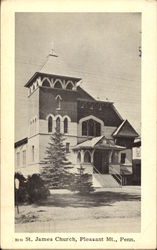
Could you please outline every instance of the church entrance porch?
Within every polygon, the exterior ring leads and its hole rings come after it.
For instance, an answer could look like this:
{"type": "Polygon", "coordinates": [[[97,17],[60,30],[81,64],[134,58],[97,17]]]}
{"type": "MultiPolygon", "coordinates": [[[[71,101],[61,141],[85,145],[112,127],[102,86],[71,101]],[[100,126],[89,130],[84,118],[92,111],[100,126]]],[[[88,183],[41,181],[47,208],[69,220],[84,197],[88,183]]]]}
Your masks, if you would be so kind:
{"type": "Polygon", "coordinates": [[[77,169],[78,169],[82,167],[84,168],[85,172],[91,175],[93,179],[93,186],[96,187],[117,187],[121,186],[120,162],[120,151],[125,149],[126,148],[116,145],[115,145],[114,141],[109,139],[106,139],[105,136],[99,136],[81,143],[75,146],[73,149],[77,157],[77,165],[76,163],[77,169]]]}

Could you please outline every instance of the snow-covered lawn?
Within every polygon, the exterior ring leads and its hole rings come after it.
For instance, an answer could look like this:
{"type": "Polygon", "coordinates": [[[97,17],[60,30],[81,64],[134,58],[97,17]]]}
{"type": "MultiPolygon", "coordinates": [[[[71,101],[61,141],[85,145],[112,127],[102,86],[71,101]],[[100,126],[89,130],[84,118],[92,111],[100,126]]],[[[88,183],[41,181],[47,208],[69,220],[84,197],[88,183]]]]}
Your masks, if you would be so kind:
{"type": "Polygon", "coordinates": [[[88,232],[140,232],[140,216],[141,212],[140,191],[140,187],[122,187],[122,188],[98,190],[96,192],[83,196],[66,191],[60,190],[52,191],[50,197],[46,200],[37,205],[34,204],[30,205],[23,205],[19,207],[20,213],[15,212],[15,228],[16,232],[88,232]]]}

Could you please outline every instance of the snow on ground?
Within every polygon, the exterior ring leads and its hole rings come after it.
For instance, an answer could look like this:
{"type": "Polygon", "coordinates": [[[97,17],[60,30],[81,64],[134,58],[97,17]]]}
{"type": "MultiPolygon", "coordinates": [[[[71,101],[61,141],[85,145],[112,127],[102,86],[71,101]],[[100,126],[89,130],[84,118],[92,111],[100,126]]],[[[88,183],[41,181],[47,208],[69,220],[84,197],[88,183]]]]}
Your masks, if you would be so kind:
{"type": "Polygon", "coordinates": [[[15,213],[15,228],[16,232],[88,232],[140,232],[140,218],[141,212],[140,191],[140,187],[124,187],[120,188],[102,189],[88,195],[82,196],[78,194],[63,190],[56,190],[51,192],[51,196],[45,201],[39,203],[41,204],[24,205],[20,206],[20,214],[15,213]]]}

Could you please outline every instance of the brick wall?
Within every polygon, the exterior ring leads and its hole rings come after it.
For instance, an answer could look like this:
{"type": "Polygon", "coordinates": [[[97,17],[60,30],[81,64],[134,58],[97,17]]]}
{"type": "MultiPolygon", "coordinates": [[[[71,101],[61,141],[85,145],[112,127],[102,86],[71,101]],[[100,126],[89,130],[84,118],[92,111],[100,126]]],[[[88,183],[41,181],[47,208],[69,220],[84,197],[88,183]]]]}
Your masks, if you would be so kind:
{"type": "Polygon", "coordinates": [[[82,101],[78,102],[77,111],[77,121],[78,121],[82,118],[87,116],[92,115],[98,118],[103,121],[105,126],[113,126],[118,127],[121,123],[122,121],[112,107],[112,104],[105,103],[101,104],[101,111],[100,108],[99,110],[100,106],[98,102],[93,103],[91,102],[80,102],[82,101]]]}
{"type": "Polygon", "coordinates": [[[70,117],[72,122],[76,122],[77,120],[77,105],[76,92],[74,91],[59,89],[53,89],[44,87],[40,87],[39,110],[39,115],[40,119],[46,119],[46,117],[50,114],[56,115],[59,114],[62,116],[67,115],[70,117]],[[59,110],[57,110],[57,102],[55,98],[58,94],[62,98],[61,103],[61,109],[59,110]]]}

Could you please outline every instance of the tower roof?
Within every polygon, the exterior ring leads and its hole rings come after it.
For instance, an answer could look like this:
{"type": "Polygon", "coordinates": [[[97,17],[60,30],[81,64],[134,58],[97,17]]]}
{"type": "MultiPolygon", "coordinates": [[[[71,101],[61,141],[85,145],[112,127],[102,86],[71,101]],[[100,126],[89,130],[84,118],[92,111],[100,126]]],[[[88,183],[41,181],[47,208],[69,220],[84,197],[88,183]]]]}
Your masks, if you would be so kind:
{"type": "Polygon", "coordinates": [[[49,54],[48,58],[46,62],[39,72],[42,73],[46,74],[50,74],[59,76],[63,76],[67,77],[76,78],[80,79],[80,76],[70,69],[69,68],[65,62],[63,62],[63,60],[61,58],[54,54],[49,54]]]}
{"type": "Polygon", "coordinates": [[[69,68],[56,54],[52,53],[50,53],[48,57],[46,62],[40,70],[33,75],[31,79],[25,84],[25,87],[29,87],[31,85],[35,78],[41,75],[52,75],[57,76],[64,77],[72,79],[81,80],[80,76],[73,71],[69,69],[69,68]]]}

